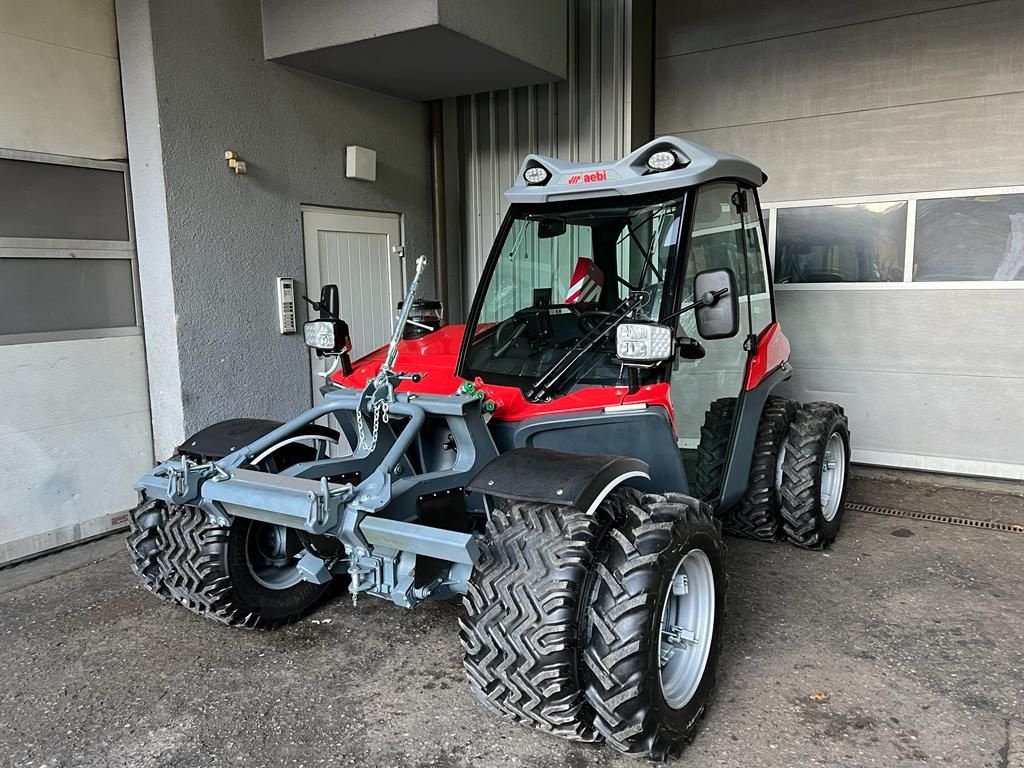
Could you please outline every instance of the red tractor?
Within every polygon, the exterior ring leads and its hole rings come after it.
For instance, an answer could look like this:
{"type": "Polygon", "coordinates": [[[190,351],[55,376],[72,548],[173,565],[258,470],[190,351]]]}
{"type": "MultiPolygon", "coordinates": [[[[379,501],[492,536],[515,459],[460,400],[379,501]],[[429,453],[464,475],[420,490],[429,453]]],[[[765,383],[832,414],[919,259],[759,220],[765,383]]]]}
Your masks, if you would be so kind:
{"type": "Polygon", "coordinates": [[[354,603],[363,592],[406,607],[462,594],[466,612],[460,624],[470,687],[484,705],[518,722],[578,741],[605,742],[627,753],[658,760],[673,756],[694,736],[716,678],[726,594],[724,530],[819,549],[834,540],[841,520],[850,452],[847,421],[839,405],[821,402],[802,405],[770,393],[790,375],[788,343],[776,320],[757,189],[766,176],[747,160],[671,137],[655,140],[617,162],[580,165],[531,154],[507,194],[511,205],[488,259],[466,325],[444,327],[412,317],[421,258],[389,346],[351,364],[335,286],[326,286],[304,334],[308,345],[339,362],[318,404],[285,424],[243,418],[216,424],[187,439],[174,456],[140,479],[129,541],[136,573],[153,593],[227,624],[270,627],[293,621],[312,608],[336,580],[346,580],[354,603]]]}

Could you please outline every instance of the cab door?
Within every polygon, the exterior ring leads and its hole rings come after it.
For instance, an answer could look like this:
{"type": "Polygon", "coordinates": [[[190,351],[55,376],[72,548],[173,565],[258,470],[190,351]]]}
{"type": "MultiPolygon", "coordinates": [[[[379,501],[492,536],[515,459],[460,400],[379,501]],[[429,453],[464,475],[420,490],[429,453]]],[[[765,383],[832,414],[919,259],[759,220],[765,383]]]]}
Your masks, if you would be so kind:
{"type": "Polygon", "coordinates": [[[699,188],[694,203],[691,226],[685,251],[686,266],[680,294],[680,307],[694,302],[694,277],[704,270],[726,268],[732,271],[736,281],[739,313],[739,329],[735,336],[724,339],[706,340],[699,337],[693,312],[684,313],[679,320],[678,333],[698,340],[705,350],[704,357],[696,360],[680,359],[672,376],[672,393],[680,442],[692,494],[710,502],[716,502],[720,494],[731,443],[737,400],[742,390],[750,350],[749,338],[761,333],[773,320],[773,308],[769,290],[766,251],[758,206],[752,190],[731,182],[715,182],[699,188]]]}

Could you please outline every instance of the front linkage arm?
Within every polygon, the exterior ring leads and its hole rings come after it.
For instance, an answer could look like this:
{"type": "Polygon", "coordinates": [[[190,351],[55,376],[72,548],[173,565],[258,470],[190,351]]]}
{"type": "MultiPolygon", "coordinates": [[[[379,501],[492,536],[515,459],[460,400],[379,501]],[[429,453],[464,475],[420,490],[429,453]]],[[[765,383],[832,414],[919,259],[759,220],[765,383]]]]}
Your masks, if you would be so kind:
{"type": "MultiPolygon", "coordinates": [[[[327,391],[321,403],[218,460],[205,462],[183,454],[163,463],[137,481],[136,487],[146,498],[172,505],[197,507],[225,527],[237,516],[341,540],[353,598],[363,590],[390,598],[399,605],[411,606],[435,591],[439,594],[463,591],[471,569],[479,556],[479,546],[474,535],[418,523],[418,500],[431,494],[460,493],[497,452],[483,418],[481,401],[468,395],[440,396],[395,394],[400,380],[419,376],[394,371],[398,347],[426,261],[420,257],[382,368],[362,391],[342,388],[327,391]],[[308,430],[309,426],[325,415],[334,415],[340,423],[354,422],[359,438],[350,456],[321,458],[296,464],[276,474],[260,470],[253,461],[308,430]],[[408,455],[411,449],[422,452],[421,434],[428,419],[442,420],[455,445],[455,464],[433,471],[423,466],[417,473],[408,455]],[[450,563],[447,576],[418,586],[412,578],[417,555],[450,563]],[[373,418],[372,440],[365,439],[363,429],[366,418],[373,418]]],[[[307,551],[301,569],[308,580],[321,583],[330,576],[329,569],[343,562],[324,563],[307,551]]]]}

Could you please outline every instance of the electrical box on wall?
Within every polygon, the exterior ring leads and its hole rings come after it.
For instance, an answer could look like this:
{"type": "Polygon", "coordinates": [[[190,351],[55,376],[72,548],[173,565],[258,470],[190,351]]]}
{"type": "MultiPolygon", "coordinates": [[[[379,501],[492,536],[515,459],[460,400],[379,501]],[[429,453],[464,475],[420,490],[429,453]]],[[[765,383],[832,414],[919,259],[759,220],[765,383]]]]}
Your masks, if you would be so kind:
{"type": "Polygon", "coordinates": [[[375,150],[355,145],[346,147],[346,177],[370,181],[376,181],[376,154],[375,150]]]}
{"type": "Polygon", "coordinates": [[[288,334],[296,332],[296,322],[294,292],[294,279],[289,277],[278,277],[276,281],[279,324],[279,333],[288,334]]]}

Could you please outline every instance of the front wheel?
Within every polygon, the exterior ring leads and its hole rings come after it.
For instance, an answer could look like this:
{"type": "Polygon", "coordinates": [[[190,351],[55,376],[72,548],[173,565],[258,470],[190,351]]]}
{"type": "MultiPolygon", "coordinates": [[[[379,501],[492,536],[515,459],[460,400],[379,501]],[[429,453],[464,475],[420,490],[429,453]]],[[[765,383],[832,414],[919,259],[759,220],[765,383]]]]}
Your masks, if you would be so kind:
{"type": "Polygon", "coordinates": [[[622,509],[640,497],[638,492],[622,488],[611,493],[592,515],[570,507],[523,501],[503,502],[492,512],[480,560],[475,566],[464,601],[466,615],[460,622],[465,667],[472,692],[484,706],[516,721],[572,740],[590,742],[599,740],[579,679],[578,656],[580,625],[590,591],[591,567],[613,522],[623,517],[622,509]]]}
{"type": "Polygon", "coordinates": [[[695,734],[715,683],[725,610],[725,547],[709,506],[682,494],[645,495],[640,503],[628,505],[627,521],[613,529],[603,553],[595,567],[597,575],[585,630],[584,668],[587,679],[586,696],[595,713],[595,726],[611,746],[626,753],[659,761],[678,754],[695,734]]]}

